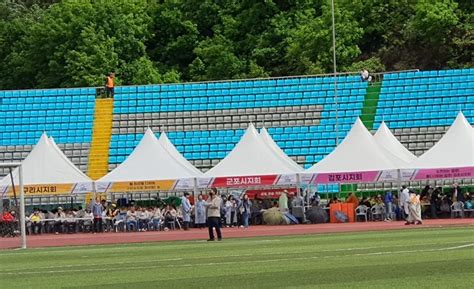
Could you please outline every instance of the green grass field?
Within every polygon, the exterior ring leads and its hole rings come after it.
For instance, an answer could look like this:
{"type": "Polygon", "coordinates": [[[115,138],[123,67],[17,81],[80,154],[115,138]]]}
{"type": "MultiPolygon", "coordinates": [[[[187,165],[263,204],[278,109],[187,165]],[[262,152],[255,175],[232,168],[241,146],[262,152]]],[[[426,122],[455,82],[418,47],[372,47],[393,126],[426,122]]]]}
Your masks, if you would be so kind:
{"type": "Polygon", "coordinates": [[[154,243],[34,249],[25,251],[17,250],[0,251],[0,288],[184,288],[418,288],[474,288],[474,227],[466,228],[423,229],[396,231],[329,234],[225,240],[221,242],[208,243],[203,241],[161,242],[154,243]]]}

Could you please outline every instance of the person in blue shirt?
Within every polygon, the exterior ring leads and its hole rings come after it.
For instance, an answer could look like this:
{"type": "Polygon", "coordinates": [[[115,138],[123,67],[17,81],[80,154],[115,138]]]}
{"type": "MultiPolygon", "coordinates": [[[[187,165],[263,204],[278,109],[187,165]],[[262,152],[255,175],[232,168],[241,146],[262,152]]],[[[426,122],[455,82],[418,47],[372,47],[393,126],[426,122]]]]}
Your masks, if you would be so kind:
{"type": "Polygon", "coordinates": [[[386,209],[386,217],[385,221],[392,221],[393,215],[394,215],[393,210],[393,196],[391,191],[387,191],[385,194],[384,199],[384,201],[386,209]]]}
{"type": "Polygon", "coordinates": [[[189,200],[189,193],[187,192],[185,192],[181,199],[181,207],[183,219],[183,226],[184,230],[188,230],[189,228],[189,224],[191,220],[191,211],[192,207],[189,200]]]}

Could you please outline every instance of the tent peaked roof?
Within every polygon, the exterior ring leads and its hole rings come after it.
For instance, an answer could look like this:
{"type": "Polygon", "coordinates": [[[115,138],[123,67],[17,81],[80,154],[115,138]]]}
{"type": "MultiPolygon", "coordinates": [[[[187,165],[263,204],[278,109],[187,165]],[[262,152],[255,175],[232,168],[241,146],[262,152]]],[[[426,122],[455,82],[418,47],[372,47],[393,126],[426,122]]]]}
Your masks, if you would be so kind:
{"type": "Polygon", "coordinates": [[[385,123],[383,121],[374,136],[375,141],[388,153],[394,155],[404,162],[396,164],[400,165],[405,165],[415,160],[416,156],[413,154],[404,146],[398,140],[392,133],[385,123]]]}
{"type": "Polygon", "coordinates": [[[173,158],[191,171],[192,171],[197,175],[202,175],[202,172],[192,165],[176,148],[171,142],[164,131],[162,131],[158,140],[160,143],[164,148],[173,158]]]}
{"type": "Polygon", "coordinates": [[[87,180],[91,181],[91,179],[77,167],[72,163],[69,159],[62,151],[56,143],[53,137],[49,137],[49,141],[52,146],[57,152],[64,160],[64,162],[68,164],[72,171],[73,169],[78,175],[82,175],[83,177],[89,179],[87,180]]]}
{"type": "Polygon", "coordinates": [[[264,142],[276,155],[284,160],[297,171],[303,171],[303,168],[300,166],[283,151],[275,142],[268,132],[264,126],[260,131],[260,136],[264,142]]]}
{"type": "Polygon", "coordinates": [[[230,153],[215,166],[205,173],[205,176],[212,177],[239,176],[266,175],[295,173],[294,166],[290,165],[287,161],[276,155],[274,151],[263,141],[253,124],[250,124],[246,131],[234,148],[230,153]]]}
{"type": "Polygon", "coordinates": [[[319,162],[307,170],[307,172],[316,173],[356,172],[385,170],[390,169],[396,169],[396,165],[390,159],[375,141],[373,137],[359,118],[358,118],[342,143],[333,150],[332,152],[319,162]]]}
{"type": "Polygon", "coordinates": [[[100,179],[101,182],[117,182],[136,181],[157,180],[176,179],[193,177],[197,176],[194,170],[190,169],[177,160],[163,147],[154,134],[151,129],[147,129],[144,135],[139,143],[125,161],[112,171],[100,179]]]}
{"type": "Polygon", "coordinates": [[[460,112],[451,126],[442,138],[431,148],[417,159],[408,165],[409,168],[419,169],[428,168],[442,168],[465,167],[470,167],[474,166],[474,131],[462,113],[460,112]]]}
{"type": "MultiPolygon", "coordinates": [[[[85,182],[89,182],[92,180],[81,171],[71,162],[67,158],[57,146],[53,140],[48,139],[47,133],[43,133],[39,140],[27,157],[22,161],[22,165],[24,177],[24,184],[27,185],[65,184],[85,182]]],[[[0,181],[0,186],[5,185],[11,185],[10,175],[8,175],[0,181]]],[[[18,169],[14,169],[13,173],[15,185],[18,185],[18,169]]]]}

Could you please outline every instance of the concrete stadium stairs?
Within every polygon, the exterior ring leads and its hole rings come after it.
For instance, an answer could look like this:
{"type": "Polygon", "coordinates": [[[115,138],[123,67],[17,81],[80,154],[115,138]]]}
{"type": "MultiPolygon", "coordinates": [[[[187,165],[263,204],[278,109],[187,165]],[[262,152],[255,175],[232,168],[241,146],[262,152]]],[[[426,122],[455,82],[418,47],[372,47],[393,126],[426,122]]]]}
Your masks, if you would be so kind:
{"type": "Polygon", "coordinates": [[[376,82],[366,88],[367,90],[361,115],[361,119],[365,126],[370,130],[374,130],[374,124],[375,118],[379,97],[381,90],[381,82],[376,82]]]}
{"type": "Polygon", "coordinates": [[[94,180],[98,179],[107,174],[108,170],[109,151],[112,132],[113,108],[113,98],[105,98],[103,99],[96,99],[92,140],[89,157],[88,174],[94,180]]]}

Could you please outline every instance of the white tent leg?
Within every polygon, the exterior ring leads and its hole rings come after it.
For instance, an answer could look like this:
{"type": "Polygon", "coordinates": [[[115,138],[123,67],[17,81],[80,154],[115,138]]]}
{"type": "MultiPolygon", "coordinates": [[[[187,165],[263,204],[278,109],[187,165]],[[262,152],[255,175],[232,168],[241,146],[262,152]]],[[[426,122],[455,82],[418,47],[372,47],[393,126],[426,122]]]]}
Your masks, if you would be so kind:
{"type": "Polygon", "coordinates": [[[21,164],[19,167],[19,179],[20,199],[20,220],[21,240],[21,246],[22,250],[27,248],[26,237],[26,229],[25,208],[25,198],[24,194],[23,173],[23,169],[21,164]]]}

